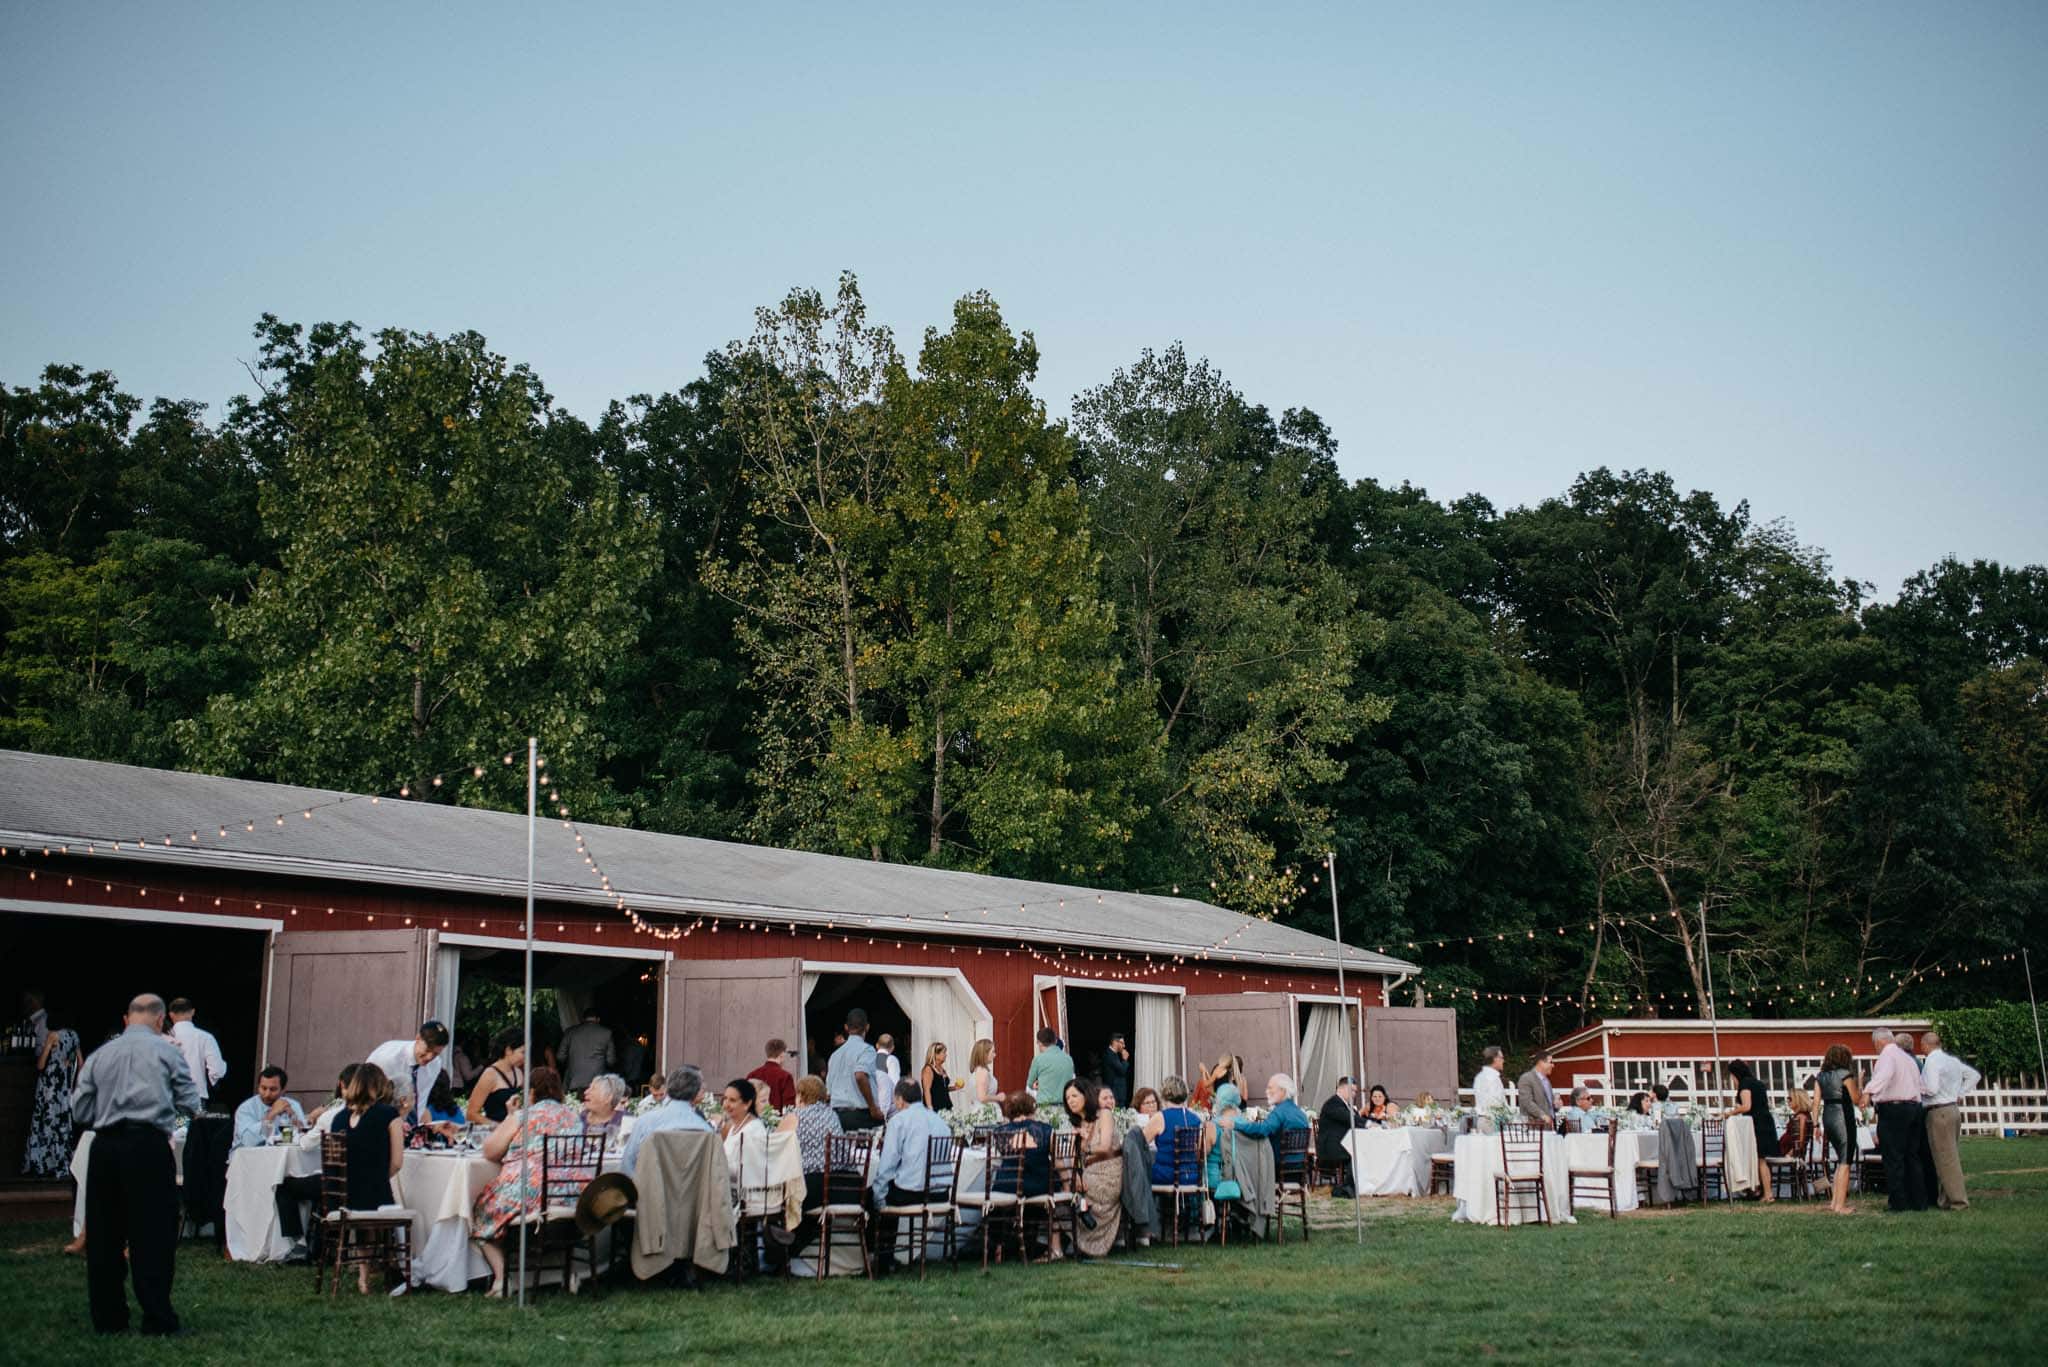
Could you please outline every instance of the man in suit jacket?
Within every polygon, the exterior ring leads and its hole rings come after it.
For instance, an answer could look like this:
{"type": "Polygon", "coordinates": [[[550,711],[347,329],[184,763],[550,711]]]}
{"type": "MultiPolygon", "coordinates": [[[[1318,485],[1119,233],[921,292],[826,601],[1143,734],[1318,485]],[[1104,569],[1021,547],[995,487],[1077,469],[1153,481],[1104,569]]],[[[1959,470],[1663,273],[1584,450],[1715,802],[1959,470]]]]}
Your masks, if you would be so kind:
{"type": "Polygon", "coordinates": [[[1346,1076],[1339,1079],[1334,1094],[1324,1102],[1320,1110],[1317,1143],[1319,1165],[1332,1174],[1332,1199],[1351,1199],[1354,1194],[1352,1179],[1352,1162],[1344,1141],[1352,1128],[1357,1105],[1357,1085],[1353,1078],[1346,1076]]]}
{"type": "Polygon", "coordinates": [[[1554,1066],[1553,1056],[1548,1049],[1541,1049],[1534,1055],[1531,1068],[1517,1079],[1517,1104],[1522,1117],[1531,1124],[1554,1129],[1556,1121],[1556,1098],[1548,1078],[1554,1066]]]}

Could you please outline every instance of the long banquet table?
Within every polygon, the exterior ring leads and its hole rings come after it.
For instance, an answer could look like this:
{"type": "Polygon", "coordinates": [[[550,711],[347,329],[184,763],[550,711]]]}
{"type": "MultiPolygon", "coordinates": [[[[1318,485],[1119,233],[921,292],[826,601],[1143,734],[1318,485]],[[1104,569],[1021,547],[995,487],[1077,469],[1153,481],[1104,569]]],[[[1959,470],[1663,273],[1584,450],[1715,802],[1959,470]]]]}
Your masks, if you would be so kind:
{"type": "Polygon", "coordinates": [[[1436,1126],[1412,1126],[1389,1128],[1373,1126],[1352,1129],[1343,1142],[1352,1158],[1355,1188],[1363,1196],[1421,1196],[1428,1190],[1431,1157],[1450,1147],[1450,1135],[1436,1126]]]}
{"type": "MultiPolygon", "coordinates": [[[[1502,1150],[1499,1135],[1461,1135],[1455,1143],[1454,1195],[1457,1201],[1453,1221],[1488,1224],[1497,1222],[1495,1178],[1502,1168],[1502,1150]]],[[[1561,1136],[1546,1131],[1541,1134],[1541,1166],[1547,1207],[1551,1220],[1558,1223],[1577,1223],[1569,1205],[1566,1148],[1561,1136]]],[[[1534,1199],[1518,1193],[1509,1206],[1509,1223],[1531,1222],[1537,1218],[1534,1199]]]]}

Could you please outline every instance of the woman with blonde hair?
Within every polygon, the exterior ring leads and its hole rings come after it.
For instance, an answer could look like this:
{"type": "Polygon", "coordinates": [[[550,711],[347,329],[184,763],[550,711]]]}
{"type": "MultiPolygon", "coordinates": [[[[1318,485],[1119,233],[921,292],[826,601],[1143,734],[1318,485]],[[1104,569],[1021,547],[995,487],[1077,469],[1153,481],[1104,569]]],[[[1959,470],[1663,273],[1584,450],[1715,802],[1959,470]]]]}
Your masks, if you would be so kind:
{"type": "Polygon", "coordinates": [[[970,1053],[969,1068],[975,1104],[1001,1104],[1003,1095],[993,1071],[994,1045],[992,1039],[980,1039],[975,1042],[970,1053]]]}
{"type": "Polygon", "coordinates": [[[942,1043],[933,1043],[928,1046],[920,1073],[919,1084],[925,1106],[935,1111],[951,1110],[951,1092],[953,1084],[945,1072],[947,1046],[942,1043]]]}

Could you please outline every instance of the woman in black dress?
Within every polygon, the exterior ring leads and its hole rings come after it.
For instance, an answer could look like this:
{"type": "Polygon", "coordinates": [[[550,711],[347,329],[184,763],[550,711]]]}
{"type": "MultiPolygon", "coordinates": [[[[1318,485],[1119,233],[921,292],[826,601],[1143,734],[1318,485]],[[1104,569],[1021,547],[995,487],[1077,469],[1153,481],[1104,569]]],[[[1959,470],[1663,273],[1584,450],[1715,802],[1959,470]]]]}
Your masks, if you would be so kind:
{"type": "Polygon", "coordinates": [[[926,1107],[936,1111],[945,1111],[951,1109],[950,1095],[952,1084],[946,1073],[947,1047],[942,1043],[933,1043],[928,1047],[925,1061],[921,1070],[920,1081],[926,1107]]]}
{"type": "MultiPolygon", "coordinates": [[[[378,1066],[366,1063],[359,1065],[343,1097],[347,1110],[336,1122],[336,1131],[345,1135],[347,1204],[349,1210],[370,1211],[395,1204],[391,1181],[402,1169],[406,1144],[405,1125],[394,1103],[392,1083],[378,1066]]],[[[368,1263],[358,1265],[359,1291],[368,1293],[368,1263]]]]}
{"type": "Polygon", "coordinates": [[[1778,1155],[1779,1143],[1775,1120],[1771,1110],[1768,1089],[1744,1060],[1729,1061],[1726,1071],[1738,1090],[1737,1104],[1723,1115],[1728,1119],[1748,1115],[1754,1127],[1759,1181],[1762,1202],[1768,1203],[1776,1200],[1766,1158],[1778,1155]]]}
{"type": "Polygon", "coordinates": [[[519,1095],[524,1082],[524,1033],[516,1027],[500,1031],[493,1041],[494,1062],[485,1068],[478,1077],[471,1091],[465,1117],[472,1124],[499,1124],[506,1118],[512,1098],[519,1095]]]}

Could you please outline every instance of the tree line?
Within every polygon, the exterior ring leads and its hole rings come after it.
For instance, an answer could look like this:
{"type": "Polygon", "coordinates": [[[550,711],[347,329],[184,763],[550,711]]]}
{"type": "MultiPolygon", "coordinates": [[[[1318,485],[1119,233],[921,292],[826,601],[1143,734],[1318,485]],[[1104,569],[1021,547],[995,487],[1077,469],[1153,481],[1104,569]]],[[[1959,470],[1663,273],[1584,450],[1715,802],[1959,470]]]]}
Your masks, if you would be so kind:
{"type": "Polygon", "coordinates": [[[260,320],[250,392],[212,421],[199,403],[132,398],[109,372],[52,364],[35,383],[0,387],[0,745],[360,791],[453,771],[444,799],[512,806],[503,778],[463,767],[529,733],[543,736],[556,789],[580,817],[677,833],[1191,896],[1328,932],[1321,853],[1336,850],[1345,939],[1423,962],[1430,987],[1532,998],[1460,1004],[1489,1033],[1550,1035],[1615,1006],[1691,1014],[1714,985],[1724,1016],[1969,1005],[2021,992],[2017,964],[1933,977],[1934,966],[2037,942],[2048,853],[2048,570],[1944,558],[1880,603],[1783,526],[1652,470],[1592,470],[1532,508],[1338,474],[1336,436],[1306,407],[1272,412],[1180,346],[1142,353],[1052,419],[1034,389],[1039,351],[986,294],[969,295],[907,356],[846,276],[833,292],[795,289],[675,391],[621,398],[590,422],[559,409],[533,371],[492,352],[483,337],[260,320]]]}

